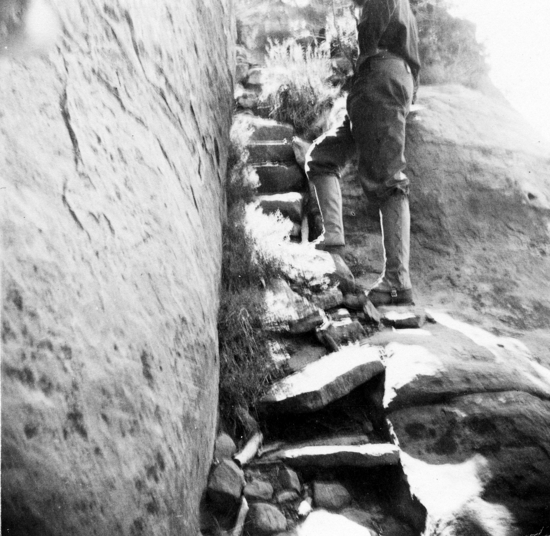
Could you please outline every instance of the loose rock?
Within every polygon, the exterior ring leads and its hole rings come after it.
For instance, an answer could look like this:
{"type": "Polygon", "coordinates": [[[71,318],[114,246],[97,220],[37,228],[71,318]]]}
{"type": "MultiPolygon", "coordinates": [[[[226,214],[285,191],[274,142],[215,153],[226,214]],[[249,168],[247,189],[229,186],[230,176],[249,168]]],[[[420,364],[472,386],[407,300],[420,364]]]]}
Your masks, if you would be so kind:
{"type": "Polygon", "coordinates": [[[273,496],[273,486],[269,483],[258,480],[254,480],[247,484],[244,489],[244,494],[247,499],[252,500],[261,501],[270,500],[273,496]]]}
{"type": "Polygon", "coordinates": [[[217,438],[215,442],[214,454],[214,458],[220,461],[224,459],[231,459],[235,453],[237,449],[235,444],[232,438],[226,433],[221,433],[217,438]]]}
{"type": "Polygon", "coordinates": [[[339,483],[335,482],[327,482],[317,481],[313,483],[313,491],[314,503],[316,507],[323,508],[330,510],[339,510],[350,504],[352,499],[347,489],[339,483]]]}
{"type": "Polygon", "coordinates": [[[344,298],[341,291],[337,287],[333,287],[325,291],[317,294],[312,294],[310,300],[314,305],[324,310],[331,309],[342,305],[344,298]]]}
{"type": "Polygon", "coordinates": [[[299,499],[299,496],[297,492],[293,490],[285,490],[280,492],[279,492],[276,497],[276,502],[280,504],[282,504],[295,501],[299,499]]]}
{"type": "Polygon", "coordinates": [[[319,328],[317,331],[318,339],[329,348],[332,348],[335,343],[338,348],[348,344],[366,338],[367,335],[363,327],[358,321],[349,318],[336,322],[332,322],[319,328]]]}
{"type": "Polygon", "coordinates": [[[301,485],[300,480],[296,472],[288,467],[284,467],[279,473],[279,482],[284,489],[288,489],[293,490],[299,493],[301,492],[301,485]]]}
{"type": "Polygon", "coordinates": [[[255,503],[250,506],[250,508],[247,519],[247,523],[252,534],[258,533],[262,536],[272,534],[286,530],[287,526],[287,521],[284,515],[273,505],[266,503],[255,503]]]}
{"type": "Polygon", "coordinates": [[[212,472],[209,479],[207,491],[208,496],[215,508],[219,509],[225,512],[229,512],[236,508],[240,501],[243,488],[245,483],[243,471],[233,462],[229,460],[223,460],[212,472]]]}

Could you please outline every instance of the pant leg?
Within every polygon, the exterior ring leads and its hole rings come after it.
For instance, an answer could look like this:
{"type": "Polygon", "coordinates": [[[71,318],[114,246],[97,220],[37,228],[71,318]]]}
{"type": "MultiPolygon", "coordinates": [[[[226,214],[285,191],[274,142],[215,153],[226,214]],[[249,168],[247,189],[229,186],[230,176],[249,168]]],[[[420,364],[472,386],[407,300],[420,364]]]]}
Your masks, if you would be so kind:
{"type": "Polygon", "coordinates": [[[403,59],[396,58],[374,58],[363,68],[354,85],[348,99],[348,111],[351,121],[351,131],[356,142],[359,159],[358,175],[364,190],[368,198],[381,203],[397,189],[408,195],[409,180],[403,172],[406,166],[404,154],[406,118],[409,112],[413,94],[413,79],[409,68],[403,59]]]}
{"type": "Polygon", "coordinates": [[[325,133],[315,140],[309,149],[306,155],[305,170],[309,180],[315,182],[315,177],[321,175],[335,175],[339,180],[341,170],[344,168],[348,160],[354,155],[355,149],[355,142],[351,134],[349,118],[347,116],[341,124],[325,133]]]}
{"type": "Polygon", "coordinates": [[[340,185],[340,173],[355,150],[355,143],[351,135],[349,118],[346,116],[345,120],[338,126],[319,137],[312,145],[306,155],[306,161],[305,165],[306,173],[315,192],[322,218],[324,231],[322,243],[323,246],[345,246],[345,238],[342,208],[342,197],[340,185]]]}

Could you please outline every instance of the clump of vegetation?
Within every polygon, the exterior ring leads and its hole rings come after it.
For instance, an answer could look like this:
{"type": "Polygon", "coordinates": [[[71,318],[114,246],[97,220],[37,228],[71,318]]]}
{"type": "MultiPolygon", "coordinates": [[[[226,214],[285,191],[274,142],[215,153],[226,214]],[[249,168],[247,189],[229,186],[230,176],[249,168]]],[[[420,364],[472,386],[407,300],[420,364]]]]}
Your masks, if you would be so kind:
{"type": "Polygon", "coordinates": [[[228,213],[223,229],[222,280],[218,326],[220,361],[220,416],[226,430],[234,436],[239,436],[246,427],[241,421],[241,415],[252,412],[255,405],[277,374],[271,363],[267,339],[262,331],[261,321],[265,312],[262,289],[269,280],[280,275],[277,262],[263,254],[255,246],[254,240],[246,226],[246,208],[254,194],[257,181],[253,171],[246,164],[247,155],[244,145],[246,132],[234,128],[226,192],[228,203],[228,213]]]}
{"type": "Polygon", "coordinates": [[[323,132],[327,118],[335,101],[341,93],[341,88],[330,83],[333,73],[329,47],[321,47],[303,46],[295,40],[290,39],[282,42],[270,42],[266,62],[266,78],[259,108],[264,110],[268,116],[279,121],[292,124],[298,135],[312,141],[323,132]]]}

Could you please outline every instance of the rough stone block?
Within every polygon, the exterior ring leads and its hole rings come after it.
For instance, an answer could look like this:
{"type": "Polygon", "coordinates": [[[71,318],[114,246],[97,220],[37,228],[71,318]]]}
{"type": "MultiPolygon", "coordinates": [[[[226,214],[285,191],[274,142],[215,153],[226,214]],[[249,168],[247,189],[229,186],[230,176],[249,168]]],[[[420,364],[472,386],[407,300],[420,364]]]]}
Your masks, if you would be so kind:
{"type": "Polygon", "coordinates": [[[347,394],[356,387],[367,381],[384,370],[384,366],[380,359],[380,347],[350,346],[338,352],[330,354],[307,366],[302,370],[274,384],[270,390],[260,401],[260,406],[267,411],[274,412],[309,412],[314,411],[347,394]]]}
{"type": "Polygon", "coordinates": [[[302,488],[299,477],[295,471],[287,467],[283,467],[280,471],[278,477],[279,483],[284,489],[288,489],[296,491],[298,493],[300,493],[302,488]]]}
{"type": "Polygon", "coordinates": [[[301,168],[296,164],[267,164],[254,166],[260,182],[258,193],[283,193],[293,191],[302,191],[306,184],[306,180],[305,175],[301,168]]]}
{"type": "Polygon", "coordinates": [[[384,465],[394,465],[398,463],[400,458],[400,452],[397,446],[390,444],[369,444],[357,446],[316,446],[285,450],[281,459],[286,463],[295,467],[316,467],[331,468],[343,466],[364,467],[372,467],[384,465]]]}
{"type": "Polygon", "coordinates": [[[225,512],[230,512],[239,504],[245,483],[243,471],[233,462],[229,460],[223,460],[219,465],[215,467],[210,476],[207,489],[208,496],[212,504],[215,508],[225,512]]]}
{"type": "Polygon", "coordinates": [[[346,488],[341,484],[337,482],[331,482],[315,481],[313,484],[313,493],[314,503],[317,508],[324,508],[328,510],[339,510],[349,505],[352,499],[350,494],[346,488]]]}
{"type": "Polygon", "coordinates": [[[286,140],[276,141],[258,141],[252,142],[247,145],[247,149],[249,153],[248,164],[259,164],[268,162],[275,163],[293,163],[295,159],[292,144],[286,140]]]}
{"type": "Polygon", "coordinates": [[[309,364],[318,360],[327,354],[326,348],[322,346],[306,345],[301,348],[293,352],[289,358],[285,363],[285,367],[287,367],[290,372],[296,372],[302,369],[309,364]]]}
{"type": "Polygon", "coordinates": [[[258,480],[254,480],[247,484],[244,489],[244,494],[246,498],[250,500],[263,501],[270,500],[273,496],[273,488],[270,483],[258,480]]]}
{"type": "Polygon", "coordinates": [[[284,216],[296,223],[301,223],[303,216],[304,199],[303,194],[296,192],[289,192],[289,193],[258,196],[259,205],[263,212],[270,214],[274,213],[278,211],[284,216]]]}
{"type": "Polygon", "coordinates": [[[260,536],[266,536],[287,530],[287,521],[285,517],[277,507],[267,503],[255,503],[250,506],[249,512],[247,518],[247,525],[251,534],[257,534],[260,536]]]}
{"type": "Polygon", "coordinates": [[[250,65],[248,62],[238,61],[236,65],[235,78],[236,83],[241,84],[239,83],[243,83],[246,79],[248,75],[250,67],[250,65]]]}

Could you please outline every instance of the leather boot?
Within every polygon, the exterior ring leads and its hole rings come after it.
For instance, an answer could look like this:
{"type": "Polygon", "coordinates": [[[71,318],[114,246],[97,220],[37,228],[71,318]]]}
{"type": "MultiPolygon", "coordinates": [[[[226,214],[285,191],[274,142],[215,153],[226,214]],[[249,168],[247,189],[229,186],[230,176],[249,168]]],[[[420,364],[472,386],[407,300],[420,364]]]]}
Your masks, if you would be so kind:
{"type": "Polygon", "coordinates": [[[368,293],[369,300],[375,305],[403,305],[414,304],[412,297],[412,287],[409,269],[410,245],[410,221],[409,198],[402,191],[397,191],[381,204],[380,209],[381,226],[382,230],[385,262],[384,270],[378,281],[368,293]]]}
{"type": "Polygon", "coordinates": [[[319,249],[323,249],[329,246],[344,246],[345,242],[342,209],[342,196],[338,178],[332,174],[315,176],[312,181],[315,188],[317,198],[323,221],[324,229],[324,239],[319,249]]]}

